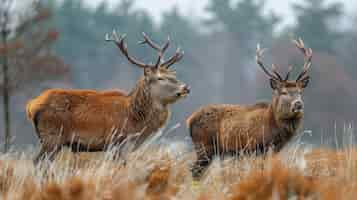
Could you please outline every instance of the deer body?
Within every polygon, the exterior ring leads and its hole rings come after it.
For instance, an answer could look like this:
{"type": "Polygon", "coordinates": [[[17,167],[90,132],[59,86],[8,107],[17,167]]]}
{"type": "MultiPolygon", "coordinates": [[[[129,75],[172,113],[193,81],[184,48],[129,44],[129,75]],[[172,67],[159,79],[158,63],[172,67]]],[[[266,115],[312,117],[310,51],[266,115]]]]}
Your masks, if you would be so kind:
{"type": "Polygon", "coordinates": [[[303,116],[303,108],[302,93],[309,81],[309,77],[307,71],[311,64],[311,57],[312,53],[311,49],[305,49],[303,42],[300,40],[294,43],[304,52],[306,59],[304,70],[295,82],[288,80],[291,68],[284,80],[275,70],[273,66],[273,73],[270,73],[261,62],[262,51],[258,47],[257,52],[257,62],[270,77],[270,83],[273,90],[272,101],[269,103],[259,103],[252,105],[210,105],[203,107],[191,115],[187,121],[191,136],[197,156],[197,160],[194,164],[192,171],[194,178],[199,178],[210,164],[214,155],[222,156],[228,153],[235,155],[239,155],[239,153],[266,153],[269,148],[272,148],[274,152],[278,152],[285,146],[296,133],[301,124],[303,116]]]}
{"type": "MultiPolygon", "coordinates": [[[[63,146],[67,146],[71,147],[72,151],[102,151],[107,149],[110,144],[118,144],[124,141],[129,136],[135,136],[135,140],[139,146],[147,137],[156,132],[166,124],[170,115],[169,105],[186,96],[189,92],[188,86],[176,79],[175,71],[170,70],[160,61],[157,66],[143,66],[145,74],[137,83],[135,87],[129,94],[119,91],[72,90],[56,89],[47,90],[42,94],[29,102],[26,109],[28,117],[32,122],[35,128],[41,143],[41,151],[35,159],[35,164],[42,159],[47,153],[51,161],[54,156],[63,146]]],[[[129,58],[126,47],[122,38],[116,38],[115,42],[121,49],[124,55],[129,58]]],[[[169,61],[173,63],[177,61],[172,58],[169,61]]],[[[160,54],[164,52],[160,49],[160,54]]]]}
{"type": "Polygon", "coordinates": [[[204,107],[191,115],[187,122],[191,131],[191,136],[193,141],[198,143],[198,148],[196,150],[203,149],[207,152],[216,153],[238,153],[241,151],[251,152],[255,151],[263,153],[270,147],[274,147],[274,151],[279,151],[295,134],[301,123],[301,118],[296,118],[289,120],[277,122],[275,118],[272,104],[266,103],[259,103],[255,105],[212,105],[204,107]]]}
{"type": "MultiPolygon", "coordinates": [[[[140,137],[145,138],[148,134],[153,133],[164,126],[169,116],[170,111],[167,106],[156,104],[158,105],[154,105],[148,93],[147,96],[140,92],[141,88],[136,88],[130,96],[111,92],[110,93],[93,91],[79,90],[63,90],[55,89],[46,91],[40,96],[31,101],[28,106],[29,118],[36,121],[39,137],[42,138],[47,134],[59,137],[59,130],[64,131],[58,140],[64,140],[60,143],[69,144],[75,141],[91,150],[92,149],[102,149],[110,142],[122,142],[128,133],[141,133],[140,137]],[[37,114],[38,118],[34,119],[37,114]]],[[[143,87],[141,83],[138,87],[143,87]]]]}

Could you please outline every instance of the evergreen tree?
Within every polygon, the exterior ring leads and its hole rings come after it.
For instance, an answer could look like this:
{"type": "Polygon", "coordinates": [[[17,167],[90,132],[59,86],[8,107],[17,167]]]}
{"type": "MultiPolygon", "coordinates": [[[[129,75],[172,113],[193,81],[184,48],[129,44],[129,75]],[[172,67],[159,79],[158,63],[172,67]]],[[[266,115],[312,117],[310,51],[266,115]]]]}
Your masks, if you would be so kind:
{"type": "Polygon", "coordinates": [[[338,24],[340,18],[342,14],[342,4],[338,2],[328,4],[323,0],[304,0],[304,3],[293,3],[292,5],[294,12],[296,16],[297,23],[293,30],[297,37],[302,37],[309,46],[315,50],[327,52],[331,53],[334,52],[335,42],[340,38],[341,34],[337,31],[336,24],[338,24]]]}
{"type": "Polygon", "coordinates": [[[254,61],[253,60],[257,43],[262,43],[267,46],[272,43],[273,35],[273,31],[279,20],[279,18],[273,13],[266,15],[264,14],[265,4],[265,0],[240,0],[236,1],[224,0],[210,0],[210,3],[207,9],[213,16],[212,20],[207,21],[208,25],[214,26],[223,29],[223,32],[229,34],[219,34],[222,41],[226,40],[224,49],[226,57],[222,61],[222,67],[224,71],[224,85],[227,87],[239,84],[240,87],[233,92],[224,89],[223,95],[226,102],[236,102],[238,98],[245,100],[250,97],[245,91],[249,88],[244,88],[249,80],[247,75],[251,69],[246,68],[248,62],[254,61]],[[227,44],[227,39],[230,40],[227,44]]]}
{"type": "Polygon", "coordinates": [[[224,29],[236,35],[238,42],[239,48],[246,50],[241,52],[250,58],[252,54],[255,50],[256,44],[263,41],[269,42],[273,37],[273,31],[275,27],[279,21],[279,18],[272,12],[266,16],[264,15],[265,1],[263,0],[240,0],[233,4],[232,1],[226,0],[211,0],[209,5],[207,9],[213,15],[213,19],[209,20],[207,24],[215,24],[220,23],[224,29]]]}
{"type": "Polygon", "coordinates": [[[194,42],[197,40],[199,35],[191,21],[185,17],[180,14],[179,11],[178,7],[174,6],[170,11],[164,13],[162,19],[163,17],[163,20],[160,26],[160,32],[162,36],[160,37],[165,37],[165,35],[169,35],[170,37],[174,38],[174,40],[185,48],[186,46],[189,47],[194,42]]]}

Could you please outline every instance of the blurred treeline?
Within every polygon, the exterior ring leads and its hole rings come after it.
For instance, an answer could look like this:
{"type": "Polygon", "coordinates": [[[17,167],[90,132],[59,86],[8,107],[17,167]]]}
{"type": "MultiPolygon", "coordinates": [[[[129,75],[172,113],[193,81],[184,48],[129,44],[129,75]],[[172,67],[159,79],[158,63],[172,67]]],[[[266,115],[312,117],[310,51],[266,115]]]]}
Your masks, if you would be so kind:
{"type": "Polygon", "coordinates": [[[355,16],[348,16],[345,12],[343,3],[329,3],[323,0],[306,0],[291,4],[296,23],[281,27],[281,16],[268,11],[263,0],[241,0],[237,1],[219,0],[210,0],[207,8],[210,18],[201,18],[194,16],[183,16],[177,6],[164,13],[161,21],[157,22],[146,10],[135,8],[135,1],[121,0],[114,5],[103,2],[93,9],[83,0],[65,0],[61,1],[47,1],[45,4],[53,14],[50,23],[60,33],[53,50],[69,67],[69,73],[64,74],[61,80],[42,82],[14,93],[11,102],[14,121],[12,125],[16,144],[35,143],[35,135],[30,123],[25,118],[24,107],[26,100],[35,96],[45,89],[53,87],[107,89],[118,88],[129,90],[133,87],[138,77],[142,75],[142,70],[129,64],[114,45],[104,41],[105,33],[110,32],[115,28],[118,32],[127,34],[127,41],[131,54],[148,62],[152,61],[154,53],[151,49],[136,44],[141,38],[141,32],[145,32],[158,42],[163,42],[169,35],[175,46],[181,47],[185,52],[184,60],[175,65],[180,79],[192,86],[192,93],[188,98],[175,105],[169,127],[177,123],[181,124],[180,128],[167,136],[173,138],[184,138],[188,135],[185,125],[185,118],[201,105],[212,103],[238,103],[247,104],[262,100],[271,100],[271,91],[267,78],[255,64],[254,56],[257,43],[269,49],[265,55],[266,63],[276,63],[282,73],[286,72],[290,64],[295,66],[295,76],[301,69],[303,62],[303,55],[292,45],[291,40],[301,37],[307,46],[312,48],[314,52],[310,84],[305,93],[306,115],[303,129],[312,130],[312,136],[307,134],[304,138],[310,143],[320,144],[322,139],[324,143],[335,144],[336,137],[342,139],[348,128],[353,125],[357,118],[357,67],[355,63],[357,52],[357,33],[355,16]]]}

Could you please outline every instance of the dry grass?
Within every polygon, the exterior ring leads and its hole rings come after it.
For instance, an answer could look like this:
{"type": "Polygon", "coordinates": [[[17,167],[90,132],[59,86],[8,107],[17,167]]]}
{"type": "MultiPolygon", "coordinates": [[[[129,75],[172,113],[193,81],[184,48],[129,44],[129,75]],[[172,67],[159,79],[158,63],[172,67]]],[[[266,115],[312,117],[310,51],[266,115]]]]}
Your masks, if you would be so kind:
{"type": "Polygon", "coordinates": [[[48,164],[47,169],[34,167],[30,159],[30,155],[15,156],[9,155],[0,155],[0,199],[23,200],[115,200],[146,199],[150,200],[191,199],[207,200],[212,199],[252,200],[257,199],[355,199],[357,192],[357,149],[351,148],[336,151],[329,149],[316,149],[309,152],[294,149],[286,150],[282,154],[265,158],[257,157],[245,157],[238,159],[227,159],[221,162],[215,160],[203,178],[199,183],[193,182],[189,168],[194,157],[193,152],[172,155],[165,147],[150,147],[126,155],[127,164],[111,159],[113,152],[103,153],[84,153],[75,155],[67,151],[62,152],[54,163],[48,164]]]}

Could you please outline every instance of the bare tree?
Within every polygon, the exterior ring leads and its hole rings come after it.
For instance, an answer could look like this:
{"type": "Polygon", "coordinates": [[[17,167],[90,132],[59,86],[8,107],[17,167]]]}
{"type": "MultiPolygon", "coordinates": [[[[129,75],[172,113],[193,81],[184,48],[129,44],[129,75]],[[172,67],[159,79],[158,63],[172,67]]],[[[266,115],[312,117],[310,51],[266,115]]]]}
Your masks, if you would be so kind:
{"type": "Polygon", "coordinates": [[[9,86],[8,81],[9,83],[8,74],[8,63],[7,44],[8,36],[10,32],[9,27],[10,23],[9,18],[9,12],[14,1],[10,0],[1,0],[0,11],[0,23],[1,35],[1,39],[3,46],[4,51],[2,56],[3,88],[3,103],[4,119],[5,135],[4,152],[8,151],[10,142],[10,118],[9,101],[10,97],[9,92],[9,86]]]}
{"type": "Polygon", "coordinates": [[[31,1],[27,11],[18,11],[17,6],[23,5],[24,1],[8,0],[0,0],[0,28],[1,34],[0,53],[0,57],[2,61],[2,82],[0,82],[0,86],[2,89],[3,101],[5,137],[4,146],[5,153],[9,150],[11,142],[10,99],[12,93],[27,86],[32,82],[44,79],[50,79],[61,76],[68,73],[68,68],[60,58],[53,54],[49,47],[58,39],[58,32],[52,29],[47,30],[47,26],[43,23],[51,17],[50,11],[34,1],[31,1]]]}

